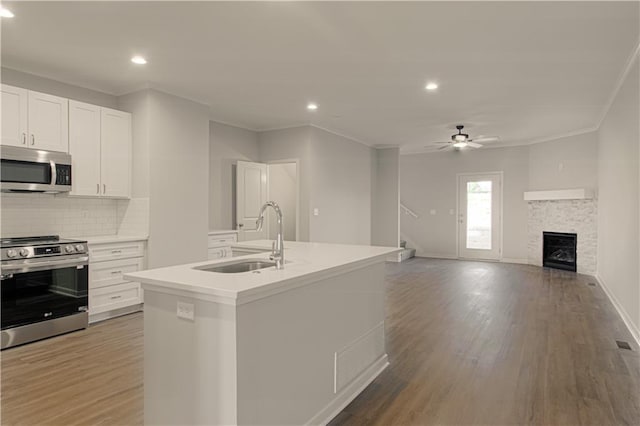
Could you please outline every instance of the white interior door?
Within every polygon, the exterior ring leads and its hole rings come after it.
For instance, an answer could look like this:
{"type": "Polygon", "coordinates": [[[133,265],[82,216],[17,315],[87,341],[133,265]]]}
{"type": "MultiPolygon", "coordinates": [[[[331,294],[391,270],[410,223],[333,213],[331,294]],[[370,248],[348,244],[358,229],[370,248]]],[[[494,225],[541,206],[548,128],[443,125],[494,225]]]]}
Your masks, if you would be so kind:
{"type": "Polygon", "coordinates": [[[236,171],[236,220],[239,241],[243,241],[261,239],[266,239],[268,234],[268,220],[264,221],[263,229],[259,232],[256,228],[256,222],[260,209],[267,201],[267,165],[262,163],[258,163],[238,161],[236,171]]]}
{"type": "Polygon", "coordinates": [[[499,260],[501,256],[501,232],[502,226],[501,221],[502,199],[502,173],[486,173],[484,174],[467,174],[458,176],[458,234],[459,238],[458,247],[458,254],[460,258],[499,260]]]}

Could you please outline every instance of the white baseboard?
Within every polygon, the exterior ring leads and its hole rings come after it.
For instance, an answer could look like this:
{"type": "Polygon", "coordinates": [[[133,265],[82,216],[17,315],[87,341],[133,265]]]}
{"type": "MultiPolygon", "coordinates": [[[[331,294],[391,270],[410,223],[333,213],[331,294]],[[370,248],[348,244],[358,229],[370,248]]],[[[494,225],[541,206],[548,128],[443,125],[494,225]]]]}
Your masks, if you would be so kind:
{"type": "Polygon", "coordinates": [[[310,419],[306,424],[315,426],[318,425],[326,425],[346,407],[350,403],[383,371],[389,366],[387,354],[384,354],[373,363],[349,384],[344,387],[334,398],[331,402],[310,419]]]}
{"type": "Polygon", "coordinates": [[[424,252],[417,251],[415,256],[418,257],[433,258],[438,259],[442,259],[455,260],[459,258],[457,256],[453,256],[441,254],[426,253],[424,252]]]}
{"type": "Polygon", "coordinates": [[[596,278],[600,285],[618,313],[620,317],[621,317],[627,328],[638,345],[640,346],[640,329],[636,326],[620,303],[615,296],[607,286],[601,277],[596,273],[596,278]]]}
{"type": "Polygon", "coordinates": [[[502,258],[501,261],[502,263],[521,264],[529,264],[529,263],[528,259],[516,258],[502,258]]]}
{"type": "Polygon", "coordinates": [[[108,311],[92,315],[89,315],[89,323],[91,324],[109,319],[114,318],[121,316],[126,315],[143,310],[143,304],[138,304],[130,306],[111,311],[108,311]]]}

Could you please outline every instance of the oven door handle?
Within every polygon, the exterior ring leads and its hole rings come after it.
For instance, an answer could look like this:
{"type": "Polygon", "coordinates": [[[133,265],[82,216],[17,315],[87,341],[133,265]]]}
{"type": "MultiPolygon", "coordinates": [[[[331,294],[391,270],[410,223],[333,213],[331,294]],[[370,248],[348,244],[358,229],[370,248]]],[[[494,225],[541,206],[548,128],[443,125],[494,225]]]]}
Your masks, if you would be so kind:
{"type": "Polygon", "coordinates": [[[50,260],[17,264],[13,265],[2,265],[1,269],[3,274],[11,274],[47,270],[62,269],[76,266],[81,267],[87,266],[89,258],[88,255],[67,260],[50,260]]]}

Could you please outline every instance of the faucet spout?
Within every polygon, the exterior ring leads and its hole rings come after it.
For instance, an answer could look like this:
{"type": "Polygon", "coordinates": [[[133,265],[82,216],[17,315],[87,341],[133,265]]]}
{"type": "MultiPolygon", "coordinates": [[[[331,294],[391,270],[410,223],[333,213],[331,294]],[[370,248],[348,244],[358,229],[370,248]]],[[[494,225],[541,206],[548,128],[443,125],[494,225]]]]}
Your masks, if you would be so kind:
{"type": "Polygon", "coordinates": [[[270,259],[276,261],[276,269],[284,269],[284,248],[283,225],[283,217],[282,212],[278,204],[273,201],[269,201],[261,207],[256,224],[257,229],[259,232],[262,228],[264,220],[264,215],[268,207],[272,207],[276,214],[278,229],[276,239],[273,243],[272,248],[272,252],[270,259]]]}

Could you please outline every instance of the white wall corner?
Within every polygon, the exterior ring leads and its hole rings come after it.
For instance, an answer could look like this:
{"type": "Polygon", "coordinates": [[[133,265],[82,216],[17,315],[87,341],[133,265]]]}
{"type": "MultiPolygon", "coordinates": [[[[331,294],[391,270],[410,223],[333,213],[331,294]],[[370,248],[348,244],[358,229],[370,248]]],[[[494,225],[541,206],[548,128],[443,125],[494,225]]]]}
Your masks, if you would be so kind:
{"type": "Polygon", "coordinates": [[[602,277],[597,274],[596,273],[595,277],[598,282],[608,298],[611,302],[638,346],[640,346],[640,328],[636,325],[612,292],[610,290],[607,286],[602,277]]]}

